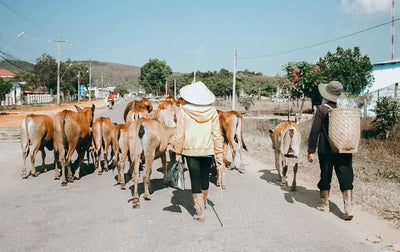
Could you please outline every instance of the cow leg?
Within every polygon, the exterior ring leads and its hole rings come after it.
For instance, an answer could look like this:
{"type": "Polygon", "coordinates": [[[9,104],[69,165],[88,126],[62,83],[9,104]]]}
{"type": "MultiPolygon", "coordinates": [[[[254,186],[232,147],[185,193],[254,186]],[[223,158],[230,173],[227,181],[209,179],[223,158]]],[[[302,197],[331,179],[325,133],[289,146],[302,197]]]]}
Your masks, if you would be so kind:
{"type": "Polygon", "coordinates": [[[54,150],[54,162],[55,178],[56,180],[59,179],[59,154],[58,152],[54,150]]]}
{"type": "Polygon", "coordinates": [[[282,175],[281,184],[283,186],[287,185],[287,173],[288,167],[286,163],[285,165],[283,165],[282,175]]]}
{"type": "Polygon", "coordinates": [[[96,167],[98,170],[98,175],[102,175],[101,157],[101,148],[97,150],[95,150],[96,162],[96,167]]]}
{"type": "MultiPolygon", "coordinates": [[[[161,161],[163,170],[164,177],[164,179],[167,173],[167,161],[166,152],[164,152],[163,154],[162,152],[160,159],[161,157],[161,161]]],[[[151,174],[151,171],[150,172],[151,174]]]]}
{"type": "Polygon", "coordinates": [[[217,166],[217,185],[218,187],[221,186],[223,190],[224,189],[226,188],[225,179],[225,167],[226,167],[224,163],[222,166],[223,167],[218,168],[217,166]]]}
{"type": "Polygon", "coordinates": [[[80,170],[82,166],[84,159],[84,157],[88,148],[84,147],[79,147],[81,148],[77,148],[78,154],[78,161],[77,159],[78,166],[76,170],[75,169],[74,178],[76,178],[78,181],[80,178],[80,170]]]}
{"type": "Polygon", "coordinates": [[[140,161],[139,157],[135,158],[131,157],[131,159],[133,162],[133,168],[132,177],[134,181],[134,193],[132,202],[133,204],[133,208],[140,208],[140,203],[139,198],[138,187],[139,173],[139,169],[140,161]]]}
{"type": "MultiPolygon", "coordinates": [[[[75,149],[76,149],[76,143],[70,143],[68,147],[69,147],[68,150],[67,154],[65,158],[66,167],[68,171],[68,182],[71,182],[71,184],[74,180],[74,178],[72,174],[71,165],[71,158],[75,149]]],[[[62,175],[65,175],[65,171],[64,174],[62,175]]]]}
{"type": "Polygon", "coordinates": [[[39,174],[36,171],[35,163],[36,157],[37,154],[39,150],[39,146],[37,145],[35,145],[31,147],[33,148],[33,149],[31,157],[31,165],[32,165],[30,173],[31,174],[35,177],[39,174]]]}
{"type": "Polygon", "coordinates": [[[278,178],[280,181],[282,177],[281,174],[282,157],[279,151],[277,150],[275,150],[275,166],[278,173],[278,178]]]}
{"type": "Polygon", "coordinates": [[[294,176],[292,184],[292,188],[291,189],[292,191],[296,191],[296,176],[298,168],[298,163],[296,159],[296,162],[293,168],[294,176]]]}
{"type": "Polygon", "coordinates": [[[146,156],[145,163],[145,171],[143,175],[143,180],[145,192],[144,197],[145,200],[151,200],[150,192],[149,188],[151,187],[150,182],[150,177],[152,168],[152,164],[154,159],[154,152],[150,153],[149,152],[146,156]]]}
{"type": "Polygon", "coordinates": [[[30,150],[30,148],[29,147],[25,148],[23,147],[22,157],[23,159],[23,164],[24,162],[23,167],[21,172],[21,176],[24,180],[25,179],[30,175],[27,174],[26,159],[28,157],[30,150]]]}
{"type": "Polygon", "coordinates": [[[63,169],[64,166],[61,163],[60,157],[60,153],[58,151],[54,151],[54,158],[55,156],[54,165],[55,175],[54,179],[56,180],[60,179],[60,173],[59,168],[62,169],[63,169]]]}
{"type": "Polygon", "coordinates": [[[224,164],[229,168],[227,169],[231,169],[230,165],[232,164],[228,161],[227,156],[228,149],[228,145],[224,140],[223,145],[223,160],[224,164]]]}
{"type": "Polygon", "coordinates": [[[120,184],[121,188],[121,190],[125,190],[125,179],[124,174],[125,166],[127,155],[127,151],[125,151],[120,155],[122,155],[118,163],[118,183],[120,184]]]}
{"type": "Polygon", "coordinates": [[[41,148],[42,160],[42,166],[43,172],[47,172],[46,166],[45,163],[46,153],[44,149],[44,147],[41,148]]]}
{"type": "Polygon", "coordinates": [[[110,143],[108,142],[106,142],[104,148],[104,168],[107,173],[108,171],[108,155],[110,143]]]}

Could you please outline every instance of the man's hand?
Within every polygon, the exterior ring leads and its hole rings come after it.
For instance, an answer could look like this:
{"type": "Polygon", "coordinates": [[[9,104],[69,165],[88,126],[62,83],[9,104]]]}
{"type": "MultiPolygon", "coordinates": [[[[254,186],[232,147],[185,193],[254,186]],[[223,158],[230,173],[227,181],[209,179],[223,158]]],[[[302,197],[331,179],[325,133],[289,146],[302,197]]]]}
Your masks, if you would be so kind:
{"type": "Polygon", "coordinates": [[[313,154],[311,153],[309,153],[307,157],[309,162],[313,162],[313,154]]]}
{"type": "Polygon", "coordinates": [[[182,155],[178,154],[176,154],[176,161],[182,163],[182,155]]]}

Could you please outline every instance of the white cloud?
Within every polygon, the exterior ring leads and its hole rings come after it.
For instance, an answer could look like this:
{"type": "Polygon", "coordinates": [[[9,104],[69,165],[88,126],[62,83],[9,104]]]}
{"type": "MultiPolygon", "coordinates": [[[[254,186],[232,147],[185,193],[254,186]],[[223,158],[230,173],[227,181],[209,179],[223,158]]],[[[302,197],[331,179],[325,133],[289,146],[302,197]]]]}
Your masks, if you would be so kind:
{"type": "MultiPolygon", "coordinates": [[[[368,15],[372,14],[388,12],[390,13],[391,6],[392,4],[392,0],[341,0],[341,6],[344,10],[346,12],[353,15],[368,15]]],[[[398,3],[399,2],[395,3],[397,5],[398,3]]]]}

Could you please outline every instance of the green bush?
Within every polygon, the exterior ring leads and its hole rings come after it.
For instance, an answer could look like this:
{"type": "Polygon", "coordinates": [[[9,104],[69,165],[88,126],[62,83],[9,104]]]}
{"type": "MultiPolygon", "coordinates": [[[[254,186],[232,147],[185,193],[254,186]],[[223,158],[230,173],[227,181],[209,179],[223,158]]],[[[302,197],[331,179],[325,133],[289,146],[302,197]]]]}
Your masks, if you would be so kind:
{"type": "Polygon", "coordinates": [[[250,109],[251,105],[254,105],[253,97],[251,96],[243,96],[241,97],[240,97],[238,101],[240,105],[244,107],[246,111],[250,111],[248,110],[250,109]]]}
{"type": "Polygon", "coordinates": [[[377,117],[373,120],[373,124],[378,134],[384,137],[384,138],[388,138],[389,135],[398,121],[400,116],[399,111],[400,106],[397,100],[393,98],[389,97],[382,97],[377,100],[375,111],[377,117]]]}

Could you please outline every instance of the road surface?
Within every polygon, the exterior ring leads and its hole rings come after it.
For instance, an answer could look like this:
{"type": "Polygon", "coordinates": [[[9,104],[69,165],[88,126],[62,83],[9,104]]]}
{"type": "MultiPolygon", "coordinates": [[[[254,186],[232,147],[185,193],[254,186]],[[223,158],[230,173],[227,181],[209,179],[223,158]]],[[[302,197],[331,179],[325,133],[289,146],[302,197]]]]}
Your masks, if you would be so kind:
{"type": "MultiPolygon", "coordinates": [[[[381,224],[381,221],[372,216],[361,213],[350,222],[346,222],[340,219],[342,203],[339,199],[331,203],[331,213],[321,213],[316,210],[319,194],[316,188],[307,188],[298,182],[298,192],[290,192],[288,188],[282,188],[278,185],[272,156],[266,156],[266,162],[260,163],[246,155],[247,169],[244,175],[232,170],[227,171],[227,190],[221,191],[211,182],[206,213],[206,220],[203,224],[193,220],[194,209],[192,205],[189,174],[185,172],[187,190],[180,191],[163,186],[160,160],[154,163],[151,180],[153,192],[151,201],[143,201],[143,183],[139,185],[141,193],[141,209],[132,209],[132,182],[127,183],[127,190],[122,191],[116,183],[116,169],[100,176],[89,167],[81,179],[62,187],[59,181],[53,180],[52,155],[48,152],[47,159],[49,171],[42,173],[38,177],[21,180],[20,175],[22,164],[21,153],[17,129],[0,129],[0,251],[377,251],[394,249],[400,238],[398,230],[395,230],[381,241],[373,241],[374,235],[380,232],[374,222],[381,224]],[[367,223],[360,220],[368,218],[367,223]]],[[[110,116],[114,122],[122,122],[126,101],[119,101],[113,110],[101,109],[96,111],[95,116],[110,116]]],[[[36,163],[40,164],[39,154],[36,163]]],[[[266,155],[273,155],[268,151],[266,155]]]]}

